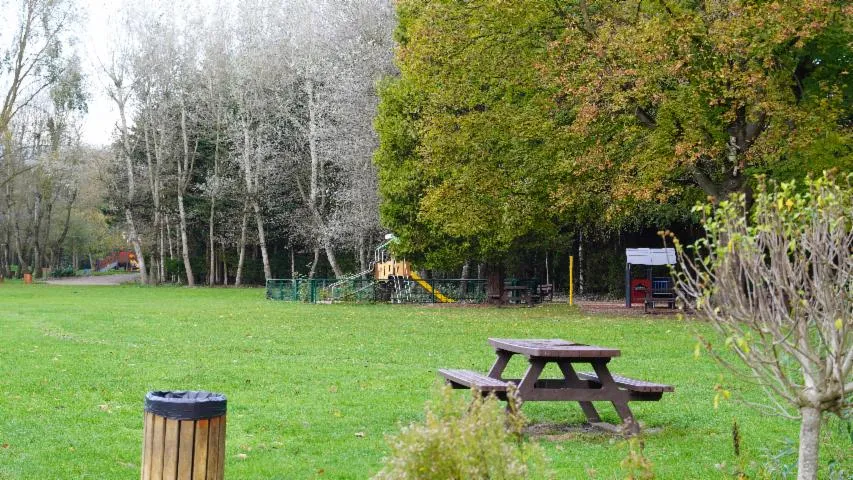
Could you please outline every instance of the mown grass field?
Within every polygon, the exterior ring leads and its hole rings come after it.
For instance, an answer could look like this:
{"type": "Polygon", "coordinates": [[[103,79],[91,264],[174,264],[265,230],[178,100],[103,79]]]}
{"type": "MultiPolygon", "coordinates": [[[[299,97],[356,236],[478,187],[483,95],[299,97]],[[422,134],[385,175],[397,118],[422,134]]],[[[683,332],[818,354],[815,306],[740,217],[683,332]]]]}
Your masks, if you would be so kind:
{"type": "MultiPolygon", "coordinates": [[[[0,479],[138,479],[142,432],[142,400],[146,391],[157,389],[206,389],[225,393],[229,397],[226,479],[368,478],[379,469],[387,450],[384,436],[422,417],[424,402],[435,395],[437,367],[454,367],[487,370],[494,356],[486,337],[556,337],[622,349],[622,356],[611,363],[612,372],[676,385],[676,392],[657,402],[631,404],[637,418],[652,432],[645,436],[646,453],[658,478],[726,478],[734,462],[730,427],[737,418],[745,461],[781,466],[796,459],[790,456],[774,461],[767,456],[785,450],[784,440],[797,438],[797,423],[763,414],[730,400],[713,409],[714,385],[722,382],[751,401],[762,398],[754,386],[735,382],[707,357],[694,358],[695,331],[709,331],[703,326],[662,316],[630,318],[590,318],[562,304],[530,309],[450,308],[383,305],[305,305],[266,301],[260,289],[187,289],[183,288],[26,286],[8,281],[0,285],[0,479]]],[[[627,455],[627,444],[611,436],[570,431],[541,439],[558,478],[625,478],[619,462],[627,455]]],[[[841,423],[832,419],[824,429],[821,476],[827,476],[831,460],[851,471],[849,434],[841,423]]],[[[523,408],[532,422],[577,425],[584,419],[578,406],[531,402],[523,408]]],[[[610,406],[600,407],[607,420],[617,420],[610,406]]],[[[523,358],[510,366],[520,374],[523,358]]]]}

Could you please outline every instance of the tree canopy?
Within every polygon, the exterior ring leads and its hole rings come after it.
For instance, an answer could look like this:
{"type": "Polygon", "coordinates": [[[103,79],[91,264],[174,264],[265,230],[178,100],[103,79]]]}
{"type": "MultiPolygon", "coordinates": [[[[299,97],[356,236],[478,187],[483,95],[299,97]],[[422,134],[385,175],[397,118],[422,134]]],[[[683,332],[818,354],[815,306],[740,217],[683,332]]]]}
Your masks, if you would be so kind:
{"type": "Polygon", "coordinates": [[[843,2],[820,0],[785,2],[721,1],[548,2],[539,0],[466,2],[402,0],[398,1],[397,58],[400,76],[383,83],[377,126],[381,143],[374,160],[379,166],[382,222],[402,238],[397,250],[432,267],[469,258],[497,262],[519,248],[538,248],[573,230],[605,230],[625,225],[662,227],[690,218],[690,206],[707,195],[719,199],[732,192],[750,192],[752,174],[763,173],[775,178],[790,178],[835,167],[849,170],[852,165],[850,60],[851,7],[843,2]]]}
{"type": "MultiPolygon", "coordinates": [[[[560,39],[552,45],[548,63],[541,69],[559,91],[558,107],[568,119],[565,128],[569,134],[582,139],[577,150],[558,166],[569,181],[560,188],[567,193],[578,183],[606,183],[612,214],[642,202],[667,202],[688,195],[697,187],[706,195],[721,199],[729,193],[746,190],[754,173],[800,176],[836,165],[851,168],[851,86],[848,73],[851,66],[849,4],[828,0],[779,2],[734,0],[718,2],[581,2],[567,18],[567,26],[560,39]],[[584,176],[589,169],[601,170],[601,175],[584,176]]],[[[573,196],[562,195],[569,207],[573,196]]]]}
{"type": "Polygon", "coordinates": [[[400,252],[425,259],[430,266],[472,258],[497,261],[520,242],[553,237],[557,233],[551,217],[549,184],[556,144],[548,140],[554,126],[548,113],[552,90],[543,87],[535,65],[546,58],[549,43],[560,30],[560,20],[548,2],[514,2],[492,1],[471,3],[406,0],[398,2],[399,25],[397,29],[399,78],[386,82],[381,91],[382,102],[376,124],[382,141],[375,158],[380,170],[380,190],[384,200],[381,212],[384,223],[401,238],[400,252]]]}

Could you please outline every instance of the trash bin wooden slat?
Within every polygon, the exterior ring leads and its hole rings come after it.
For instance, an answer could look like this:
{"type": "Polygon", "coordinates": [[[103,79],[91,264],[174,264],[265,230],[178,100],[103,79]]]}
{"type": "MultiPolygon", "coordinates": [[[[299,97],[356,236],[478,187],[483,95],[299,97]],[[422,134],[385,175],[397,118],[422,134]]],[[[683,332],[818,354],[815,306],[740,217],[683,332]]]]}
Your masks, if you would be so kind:
{"type": "Polygon", "coordinates": [[[166,419],[165,424],[164,452],[163,459],[163,467],[162,480],[178,480],[177,474],[179,447],[179,420],[166,419]]]}
{"type": "Polygon", "coordinates": [[[219,458],[221,455],[219,440],[220,435],[222,432],[221,424],[223,417],[210,419],[210,429],[208,445],[207,472],[207,480],[216,480],[222,477],[218,470],[219,458]]]}
{"type": "Polygon", "coordinates": [[[151,442],[152,448],[152,459],[150,476],[151,480],[162,480],[163,460],[164,454],[165,418],[155,415],[153,419],[152,438],[151,442]]]}
{"type": "Polygon", "coordinates": [[[192,480],[206,480],[208,446],[209,420],[201,420],[196,423],[195,434],[195,451],[193,459],[193,475],[192,480]]]}
{"type": "Polygon", "coordinates": [[[194,438],[195,432],[195,422],[191,421],[180,421],[179,455],[178,458],[178,479],[192,479],[194,438]]]}
{"type": "Polygon", "coordinates": [[[142,480],[150,480],[152,456],[153,423],[154,417],[152,413],[146,412],[144,414],[144,433],[142,463],[142,480]]]}

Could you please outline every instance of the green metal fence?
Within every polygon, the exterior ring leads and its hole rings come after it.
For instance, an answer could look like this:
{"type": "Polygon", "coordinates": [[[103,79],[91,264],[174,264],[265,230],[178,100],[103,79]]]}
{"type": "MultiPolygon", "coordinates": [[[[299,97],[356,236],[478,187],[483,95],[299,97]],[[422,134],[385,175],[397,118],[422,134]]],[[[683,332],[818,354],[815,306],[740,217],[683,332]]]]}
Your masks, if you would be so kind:
{"type": "Polygon", "coordinates": [[[316,303],[325,300],[325,296],[324,291],[327,286],[332,284],[337,280],[331,279],[271,279],[266,281],[266,297],[273,300],[296,301],[311,303],[316,303]]]}
{"type": "MultiPolygon", "coordinates": [[[[449,300],[455,303],[486,303],[488,299],[486,280],[480,279],[433,279],[425,280],[426,286],[417,281],[401,278],[393,278],[386,280],[362,279],[349,279],[341,281],[334,279],[271,279],[266,282],[266,295],[268,299],[312,303],[335,302],[372,303],[440,303],[444,300],[449,300]]],[[[539,283],[535,280],[520,280],[508,279],[506,286],[526,286],[535,293],[539,283]]]]}

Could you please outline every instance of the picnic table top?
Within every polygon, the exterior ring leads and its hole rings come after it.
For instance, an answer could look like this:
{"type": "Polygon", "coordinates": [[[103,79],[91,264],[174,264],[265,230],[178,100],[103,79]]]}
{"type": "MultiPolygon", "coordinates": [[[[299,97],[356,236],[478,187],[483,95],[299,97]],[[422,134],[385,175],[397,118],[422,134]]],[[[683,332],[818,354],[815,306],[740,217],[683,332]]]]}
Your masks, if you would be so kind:
{"type": "Polygon", "coordinates": [[[560,339],[513,339],[489,338],[489,343],[497,350],[502,350],[534,357],[561,358],[608,358],[621,356],[620,349],[581,344],[560,339]]]}

